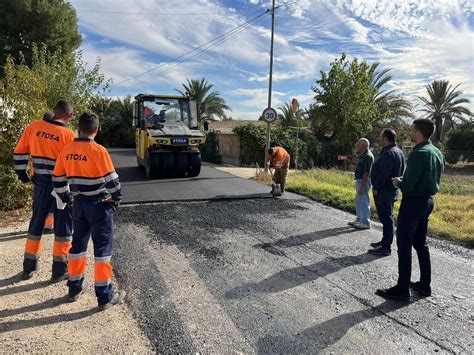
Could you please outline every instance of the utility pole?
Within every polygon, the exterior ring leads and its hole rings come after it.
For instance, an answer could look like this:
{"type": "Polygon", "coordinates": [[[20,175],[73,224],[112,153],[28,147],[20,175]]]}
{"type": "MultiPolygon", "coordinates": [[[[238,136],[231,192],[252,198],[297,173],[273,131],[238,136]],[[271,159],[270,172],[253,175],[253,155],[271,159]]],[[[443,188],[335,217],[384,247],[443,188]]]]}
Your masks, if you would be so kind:
{"type": "MultiPolygon", "coordinates": [[[[271,42],[270,57],[269,81],[268,98],[268,104],[267,108],[271,108],[272,94],[272,84],[273,62],[274,41],[275,23],[275,0],[272,0],[271,18],[272,18],[271,42]]],[[[270,148],[271,123],[267,123],[266,149],[265,150],[265,172],[268,172],[267,159],[267,153],[270,148]]]]}
{"type": "Polygon", "coordinates": [[[295,166],[295,170],[298,170],[298,160],[299,142],[299,128],[300,124],[299,119],[300,119],[299,110],[296,111],[295,115],[297,122],[296,139],[296,149],[295,166]]]}

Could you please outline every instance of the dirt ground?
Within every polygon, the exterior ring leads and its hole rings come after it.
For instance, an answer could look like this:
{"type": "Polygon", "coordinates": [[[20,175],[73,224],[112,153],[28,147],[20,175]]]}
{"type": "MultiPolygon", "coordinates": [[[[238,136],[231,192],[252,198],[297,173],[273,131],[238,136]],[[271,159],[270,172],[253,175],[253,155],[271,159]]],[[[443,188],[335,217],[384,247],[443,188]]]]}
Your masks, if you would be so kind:
{"type": "Polygon", "coordinates": [[[222,171],[238,176],[244,178],[249,179],[255,177],[256,173],[256,168],[247,168],[230,166],[218,165],[214,165],[215,168],[222,171]]]}
{"type": "Polygon", "coordinates": [[[50,286],[48,281],[51,276],[53,234],[45,235],[40,270],[31,280],[20,281],[20,273],[22,266],[23,251],[28,223],[28,213],[2,215],[0,229],[0,353],[47,353],[54,352],[67,353],[71,352],[92,353],[153,353],[153,347],[141,330],[126,303],[102,312],[97,312],[97,305],[93,285],[93,259],[92,248],[90,244],[86,281],[89,286],[83,296],[76,303],[67,303],[64,298],[68,291],[65,282],[50,286]]]}
{"type": "MultiPolygon", "coordinates": [[[[255,178],[258,172],[262,172],[263,168],[256,169],[258,168],[239,167],[224,165],[211,165],[215,168],[222,171],[247,179],[255,178]]],[[[293,173],[296,171],[294,170],[289,170],[289,174],[293,173]]]]}

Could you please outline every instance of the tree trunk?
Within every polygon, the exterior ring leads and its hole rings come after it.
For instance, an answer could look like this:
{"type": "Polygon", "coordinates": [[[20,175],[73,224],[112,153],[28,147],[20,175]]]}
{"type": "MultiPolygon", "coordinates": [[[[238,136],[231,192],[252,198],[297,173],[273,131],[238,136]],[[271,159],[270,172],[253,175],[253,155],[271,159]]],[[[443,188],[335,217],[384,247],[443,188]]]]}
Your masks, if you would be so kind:
{"type": "Polygon", "coordinates": [[[442,116],[435,116],[433,119],[435,123],[435,129],[436,127],[435,134],[435,139],[433,139],[437,142],[442,142],[443,133],[442,135],[443,129],[443,120],[442,116]]]}

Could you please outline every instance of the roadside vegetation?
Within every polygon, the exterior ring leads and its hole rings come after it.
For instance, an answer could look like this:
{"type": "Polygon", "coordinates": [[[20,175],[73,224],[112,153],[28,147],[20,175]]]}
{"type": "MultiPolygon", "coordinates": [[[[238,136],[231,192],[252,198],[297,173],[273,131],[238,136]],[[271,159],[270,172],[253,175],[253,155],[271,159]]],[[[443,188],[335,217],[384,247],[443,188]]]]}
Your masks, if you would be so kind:
{"type": "MultiPolygon", "coordinates": [[[[430,219],[430,234],[458,241],[474,248],[474,175],[451,175],[449,172],[442,177],[441,190],[435,197],[436,207],[430,219]]],[[[327,205],[350,212],[355,213],[354,196],[354,181],[351,173],[335,170],[314,169],[309,171],[298,172],[288,175],[287,190],[303,195],[327,205]]],[[[373,197],[371,196],[372,215],[376,218],[376,211],[374,207],[373,197]]],[[[400,202],[400,197],[395,206],[395,216],[397,215],[400,202]]]]}

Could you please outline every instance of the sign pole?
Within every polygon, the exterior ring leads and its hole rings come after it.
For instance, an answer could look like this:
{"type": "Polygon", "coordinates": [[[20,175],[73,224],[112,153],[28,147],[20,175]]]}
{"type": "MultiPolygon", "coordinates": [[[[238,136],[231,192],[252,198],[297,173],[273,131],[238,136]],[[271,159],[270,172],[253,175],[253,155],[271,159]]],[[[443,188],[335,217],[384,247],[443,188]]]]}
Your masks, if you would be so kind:
{"type": "Polygon", "coordinates": [[[295,166],[295,170],[298,170],[298,161],[299,143],[299,123],[300,125],[299,119],[299,115],[297,111],[295,114],[297,122],[296,140],[296,151],[295,166]]]}
{"type": "Polygon", "coordinates": [[[297,121],[296,139],[296,143],[295,162],[295,170],[298,170],[298,162],[299,142],[299,104],[296,98],[293,98],[291,103],[292,109],[295,115],[295,117],[297,121]]]}
{"type": "MultiPolygon", "coordinates": [[[[271,108],[272,92],[272,84],[273,62],[274,41],[275,21],[275,0],[272,0],[272,6],[271,15],[272,21],[271,40],[270,59],[269,80],[268,99],[268,103],[267,108],[271,108]]],[[[267,153],[270,147],[271,123],[267,123],[266,147],[265,152],[265,160],[264,158],[265,166],[265,172],[268,173],[267,158],[267,153]]]]}

